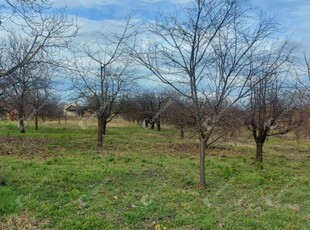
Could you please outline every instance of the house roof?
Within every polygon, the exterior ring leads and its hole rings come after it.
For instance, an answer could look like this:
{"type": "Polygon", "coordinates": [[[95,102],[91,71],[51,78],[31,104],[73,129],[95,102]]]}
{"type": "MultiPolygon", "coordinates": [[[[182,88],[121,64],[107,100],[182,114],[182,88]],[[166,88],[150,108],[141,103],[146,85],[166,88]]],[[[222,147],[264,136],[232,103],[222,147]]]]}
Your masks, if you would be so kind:
{"type": "Polygon", "coordinates": [[[78,103],[73,102],[75,103],[69,104],[71,105],[66,105],[64,106],[64,110],[76,110],[80,107],[76,104],[78,103]]]}

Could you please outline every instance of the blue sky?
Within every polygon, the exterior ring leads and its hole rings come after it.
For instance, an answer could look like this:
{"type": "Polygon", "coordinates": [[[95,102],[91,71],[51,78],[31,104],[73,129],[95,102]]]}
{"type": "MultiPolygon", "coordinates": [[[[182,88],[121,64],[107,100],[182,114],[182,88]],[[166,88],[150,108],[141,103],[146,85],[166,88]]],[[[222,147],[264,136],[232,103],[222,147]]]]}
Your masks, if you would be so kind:
{"type": "Polygon", "coordinates": [[[260,0],[252,2],[261,8],[266,12],[270,14],[275,16],[277,20],[281,25],[283,32],[293,33],[293,39],[298,42],[303,42],[305,47],[310,49],[310,0],[260,0]]]}
{"type": "MultiPolygon", "coordinates": [[[[191,0],[98,0],[55,0],[55,7],[67,7],[67,13],[72,16],[78,17],[78,22],[82,28],[81,28],[78,42],[87,43],[91,41],[95,32],[103,28],[115,28],[114,26],[123,21],[129,14],[133,14],[135,18],[145,21],[154,19],[159,10],[164,11],[169,9],[172,10],[177,8],[185,4],[190,4],[191,0]]],[[[276,21],[280,23],[283,36],[293,34],[291,39],[295,42],[300,44],[298,55],[302,54],[302,52],[307,52],[310,56],[310,0],[252,0],[251,6],[262,10],[270,16],[276,17],[276,21]]]]}
{"type": "MultiPolygon", "coordinates": [[[[133,12],[134,16],[142,20],[152,20],[158,10],[163,10],[176,8],[184,4],[188,4],[192,0],[103,0],[99,1],[93,0],[55,0],[56,6],[66,6],[68,14],[78,16],[82,22],[83,21],[82,25],[86,27],[89,33],[92,27],[96,28],[95,23],[104,21],[105,20],[116,21],[124,19],[129,14],[133,12]],[[88,25],[89,22],[93,25],[88,25]]],[[[293,39],[297,42],[302,42],[307,49],[310,48],[310,0],[252,0],[251,5],[261,9],[268,14],[276,17],[284,33],[293,33],[293,39]]]]}
{"type": "Polygon", "coordinates": [[[66,6],[69,14],[77,15],[77,16],[92,20],[105,20],[103,19],[116,20],[123,19],[127,15],[131,13],[137,17],[144,20],[152,19],[158,10],[165,10],[165,9],[177,7],[181,4],[185,4],[190,2],[190,0],[126,0],[106,0],[102,1],[86,0],[78,0],[74,1],[66,0],[56,0],[56,5],[61,6],[66,6]]]}

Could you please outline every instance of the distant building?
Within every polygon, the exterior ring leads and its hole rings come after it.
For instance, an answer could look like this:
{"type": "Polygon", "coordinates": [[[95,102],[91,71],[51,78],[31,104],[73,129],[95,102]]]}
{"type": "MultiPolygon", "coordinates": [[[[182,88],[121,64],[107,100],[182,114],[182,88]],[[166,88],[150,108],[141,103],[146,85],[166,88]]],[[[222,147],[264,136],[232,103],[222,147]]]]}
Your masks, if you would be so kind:
{"type": "Polygon", "coordinates": [[[77,103],[75,102],[69,105],[65,105],[64,108],[64,115],[68,117],[75,117],[80,115],[80,109],[77,103]]]}
{"type": "Polygon", "coordinates": [[[17,121],[19,117],[18,111],[16,110],[11,110],[13,111],[8,111],[7,114],[7,119],[11,121],[17,121]]]}

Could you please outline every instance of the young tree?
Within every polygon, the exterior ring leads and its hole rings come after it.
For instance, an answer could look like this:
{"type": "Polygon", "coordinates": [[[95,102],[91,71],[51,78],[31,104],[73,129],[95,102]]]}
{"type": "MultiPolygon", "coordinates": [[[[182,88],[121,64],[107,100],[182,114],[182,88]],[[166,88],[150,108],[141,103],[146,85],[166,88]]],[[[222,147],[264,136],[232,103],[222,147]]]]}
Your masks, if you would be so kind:
{"type": "Polygon", "coordinates": [[[207,148],[222,137],[226,133],[218,133],[221,118],[227,113],[229,107],[235,104],[248,93],[248,83],[252,76],[251,62],[255,62],[250,55],[259,50],[274,31],[275,25],[272,20],[261,15],[252,17],[245,1],[213,0],[195,0],[190,7],[180,9],[177,13],[158,17],[155,23],[148,25],[153,38],[149,43],[145,41],[132,47],[129,52],[135,59],[144,66],[154,75],[164,83],[169,85],[183,96],[190,99],[196,123],[195,124],[200,143],[200,185],[206,188],[205,171],[205,157],[207,148]],[[212,110],[206,111],[203,103],[207,103],[212,110]]]}
{"type": "Polygon", "coordinates": [[[164,121],[173,126],[180,131],[180,138],[184,139],[185,135],[185,130],[189,128],[192,129],[195,127],[195,120],[190,100],[188,98],[180,97],[179,95],[173,94],[170,97],[172,101],[171,105],[169,107],[165,112],[164,110],[164,121]]]}
{"type": "Polygon", "coordinates": [[[40,114],[41,118],[43,121],[48,118],[54,120],[58,120],[59,124],[61,120],[61,118],[65,118],[64,114],[64,110],[65,104],[64,102],[61,102],[60,96],[54,93],[48,92],[47,93],[47,100],[44,105],[42,109],[40,109],[40,114]]]}
{"type": "Polygon", "coordinates": [[[164,95],[162,92],[157,92],[147,91],[147,90],[142,93],[135,96],[134,99],[136,103],[138,106],[138,111],[140,114],[140,116],[144,123],[145,128],[155,129],[155,125],[156,125],[157,131],[161,131],[161,116],[162,116],[166,106],[169,107],[169,97],[164,95]]]}
{"type": "Polygon", "coordinates": [[[106,126],[118,112],[115,110],[115,106],[122,94],[129,90],[134,83],[137,77],[134,74],[130,61],[126,56],[124,50],[124,44],[128,42],[133,36],[131,21],[129,19],[125,22],[125,26],[121,28],[121,32],[112,32],[107,30],[105,33],[99,31],[95,36],[94,41],[85,45],[79,50],[75,51],[75,57],[73,63],[73,74],[78,74],[72,78],[75,90],[78,92],[80,98],[84,98],[86,103],[96,111],[98,122],[98,140],[97,145],[102,148],[103,136],[106,131],[106,126]]]}
{"type": "Polygon", "coordinates": [[[297,95],[292,91],[291,87],[284,83],[288,79],[281,79],[281,76],[276,73],[272,73],[269,77],[263,80],[252,89],[249,101],[249,107],[246,118],[247,122],[246,121],[247,126],[251,132],[256,144],[256,162],[263,163],[263,146],[268,136],[281,135],[288,133],[300,125],[301,121],[300,115],[301,107],[297,104],[300,100],[297,95]]]}
{"type": "Polygon", "coordinates": [[[47,108],[45,107],[48,105],[50,97],[50,93],[47,87],[49,86],[47,85],[43,85],[42,88],[34,90],[30,95],[29,98],[29,102],[31,105],[33,109],[33,113],[32,111],[35,121],[35,130],[38,130],[39,127],[38,124],[40,114],[43,115],[43,110],[47,108]]]}
{"type": "MultiPolygon", "coordinates": [[[[21,67],[13,73],[9,75],[5,78],[6,88],[4,89],[5,99],[12,109],[16,109],[18,111],[19,121],[19,128],[21,133],[25,133],[25,127],[24,122],[26,115],[30,115],[36,117],[37,114],[40,107],[44,105],[44,100],[46,99],[41,98],[42,92],[48,90],[49,83],[52,75],[47,74],[47,66],[35,64],[25,66],[21,67]]],[[[37,128],[37,122],[36,125],[37,128]]]]}
{"type": "Polygon", "coordinates": [[[141,125],[145,117],[143,115],[141,108],[139,104],[135,99],[136,99],[136,95],[132,94],[127,94],[129,95],[125,95],[120,99],[119,106],[121,112],[122,118],[126,120],[127,121],[135,123],[141,125]]]}

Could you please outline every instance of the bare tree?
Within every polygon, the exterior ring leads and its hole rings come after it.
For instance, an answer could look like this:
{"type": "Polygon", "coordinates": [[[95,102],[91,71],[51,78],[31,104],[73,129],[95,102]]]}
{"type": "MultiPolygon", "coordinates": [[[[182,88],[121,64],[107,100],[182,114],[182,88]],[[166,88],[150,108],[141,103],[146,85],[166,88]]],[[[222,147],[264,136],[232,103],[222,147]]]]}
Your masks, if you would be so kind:
{"type": "Polygon", "coordinates": [[[298,92],[297,81],[293,82],[294,78],[290,74],[290,68],[292,61],[292,54],[295,48],[287,40],[282,43],[278,41],[278,44],[273,43],[270,48],[265,50],[264,58],[260,58],[259,68],[256,68],[256,77],[251,80],[249,103],[249,115],[247,125],[251,131],[256,143],[256,162],[263,162],[263,146],[267,137],[273,135],[285,134],[292,130],[294,127],[299,125],[301,120],[296,112],[299,107],[298,103],[302,105],[302,101],[298,92]]]}
{"type": "Polygon", "coordinates": [[[185,130],[191,130],[192,134],[192,130],[195,126],[195,118],[193,112],[193,111],[190,100],[172,92],[169,96],[173,102],[169,107],[163,114],[165,122],[167,122],[167,124],[171,125],[176,129],[180,131],[180,138],[184,139],[185,135],[185,130]]]}
{"type": "Polygon", "coordinates": [[[0,4],[0,30],[1,34],[0,47],[0,78],[13,74],[14,72],[23,67],[30,64],[47,63],[56,65],[60,65],[61,63],[59,59],[61,51],[68,46],[68,42],[76,35],[77,31],[74,21],[67,18],[66,13],[63,9],[52,9],[52,5],[50,1],[46,0],[29,0],[25,1],[17,0],[6,0],[0,4]],[[16,51],[12,45],[12,43],[16,44],[21,43],[24,45],[22,55],[17,59],[12,59],[11,55],[16,51]]]}
{"type": "Polygon", "coordinates": [[[78,93],[80,98],[85,98],[86,104],[95,109],[98,120],[98,146],[102,147],[103,139],[103,135],[106,131],[106,126],[118,112],[115,110],[115,106],[122,94],[129,90],[134,83],[136,78],[132,69],[130,60],[126,57],[126,53],[124,51],[124,44],[130,40],[135,32],[132,31],[131,19],[128,19],[125,23],[124,27],[115,29],[120,29],[121,32],[106,31],[105,33],[99,32],[96,34],[93,42],[86,44],[79,50],[75,51],[75,57],[73,63],[74,74],[78,74],[73,79],[74,88],[78,93]]]}
{"type": "Polygon", "coordinates": [[[119,103],[119,105],[122,115],[121,113],[122,118],[126,120],[127,121],[132,122],[137,124],[142,125],[143,119],[145,118],[143,115],[143,113],[139,104],[135,99],[136,99],[136,95],[134,94],[127,94],[129,95],[124,95],[121,99],[119,103]]]}
{"type": "Polygon", "coordinates": [[[35,130],[38,130],[38,123],[40,114],[43,116],[44,111],[49,103],[49,100],[51,96],[51,94],[48,87],[48,84],[44,84],[40,89],[37,89],[32,92],[29,96],[29,103],[31,104],[33,111],[33,116],[35,120],[35,130]]]}
{"type": "Polygon", "coordinates": [[[34,64],[30,65],[24,66],[18,69],[13,73],[9,75],[5,78],[6,88],[4,89],[5,99],[12,109],[16,109],[18,111],[19,123],[19,128],[21,133],[25,133],[25,128],[24,121],[27,115],[35,116],[35,111],[32,106],[32,100],[36,92],[42,90],[46,90],[46,84],[50,79],[51,76],[44,74],[47,73],[43,70],[43,66],[38,66],[34,64]]]}
{"type": "Polygon", "coordinates": [[[143,120],[145,128],[155,129],[155,125],[156,125],[157,131],[161,131],[161,118],[163,111],[162,110],[165,105],[167,105],[169,98],[162,93],[164,92],[156,92],[149,90],[145,90],[145,91],[139,94],[134,97],[134,100],[138,106],[138,111],[136,112],[140,113],[140,118],[143,120]]]}
{"type": "Polygon", "coordinates": [[[276,29],[272,19],[261,16],[251,17],[245,1],[195,0],[191,6],[180,10],[174,14],[159,16],[155,23],[148,26],[155,42],[148,42],[136,43],[134,48],[130,49],[131,55],[154,75],[164,83],[169,85],[183,96],[191,100],[196,124],[196,131],[199,137],[200,145],[200,185],[206,188],[205,171],[205,157],[207,148],[226,134],[219,133],[217,128],[221,123],[221,119],[227,112],[229,107],[235,104],[248,94],[248,83],[252,76],[251,62],[255,62],[250,55],[261,49],[264,43],[276,29]],[[205,111],[205,104],[209,105],[209,111],[205,111]]]}
{"type": "Polygon", "coordinates": [[[301,66],[302,71],[305,72],[307,77],[308,77],[308,81],[307,82],[302,80],[301,83],[302,86],[306,96],[307,97],[306,100],[308,100],[307,111],[307,119],[306,117],[307,122],[306,122],[308,127],[307,128],[307,136],[310,137],[310,58],[306,55],[308,54],[304,53],[304,59],[301,66]]]}
{"type": "Polygon", "coordinates": [[[140,125],[141,125],[145,128],[154,130],[156,125],[157,131],[161,131],[161,126],[162,120],[167,121],[167,117],[168,111],[172,110],[172,97],[168,94],[163,91],[155,91],[150,89],[138,90],[138,88],[135,92],[130,94],[123,97],[119,105],[122,112],[122,117],[128,121],[135,122],[140,125]]]}
{"type": "Polygon", "coordinates": [[[256,144],[256,161],[262,163],[263,161],[263,146],[268,136],[281,135],[286,134],[299,126],[302,121],[301,114],[301,106],[296,103],[301,101],[297,94],[293,93],[290,89],[286,88],[288,86],[283,87],[283,79],[279,79],[280,77],[275,74],[264,80],[254,87],[253,88],[250,100],[250,104],[249,113],[247,119],[247,126],[251,132],[256,144]]]}
{"type": "MultiPolygon", "coordinates": [[[[58,120],[59,124],[61,120],[61,118],[65,118],[64,113],[64,109],[65,103],[63,102],[61,102],[60,96],[57,94],[49,92],[47,92],[47,99],[44,104],[42,108],[42,109],[39,110],[39,115],[40,115],[42,120],[44,121],[45,119],[58,120]]],[[[45,96],[43,93],[43,97],[45,96]]]]}

